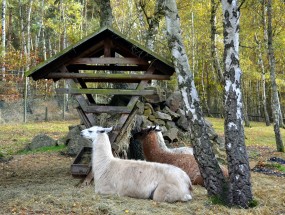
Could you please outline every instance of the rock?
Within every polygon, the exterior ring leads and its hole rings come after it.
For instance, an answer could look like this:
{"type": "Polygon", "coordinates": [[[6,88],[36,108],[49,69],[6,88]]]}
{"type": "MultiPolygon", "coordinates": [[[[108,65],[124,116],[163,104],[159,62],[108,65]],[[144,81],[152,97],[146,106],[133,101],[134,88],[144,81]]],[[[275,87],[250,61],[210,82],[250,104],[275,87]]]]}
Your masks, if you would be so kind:
{"type": "Polygon", "coordinates": [[[154,122],[156,119],[157,118],[153,115],[149,115],[148,118],[150,121],[154,122]]]}
{"type": "Polygon", "coordinates": [[[56,144],[56,140],[55,140],[47,135],[45,134],[40,134],[38,135],[33,138],[32,142],[27,145],[26,148],[28,150],[32,150],[43,147],[51,146],[55,146],[56,144]]]}
{"type": "Polygon", "coordinates": [[[76,135],[72,137],[74,138],[69,139],[67,143],[67,151],[66,153],[71,156],[75,156],[80,152],[82,147],[92,147],[92,142],[89,140],[80,136],[81,135],[76,135]]]}
{"type": "Polygon", "coordinates": [[[166,125],[165,125],[167,129],[174,128],[176,128],[176,126],[175,122],[171,121],[166,121],[166,125]]]}
{"type": "Polygon", "coordinates": [[[154,124],[146,118],[145,118],[142,124],[142,128],[146,128],[147,126],[151,126],[154,124]]]}
{"type": "Polygon", "coordinates": [[[176,124],[177,126],[185,131],[190,131],[190,128],[189,123],[187,119],[184,115],[179,116],[181,117],[176,121],[176,124]]]}
{"type": "Polygon", "coordinates": [[[169,114],[171,116],[172,120],[177,120],[180,116],[180,114],[174,112],[169,109],[169,107],[165,106],[162,111],[165,113],[169,114]]]}
{"type": "Polygon", "coordinates": [[[148,87],[144,89],[151,90],[155,90],[156,93],[152,95],[147,95],[143,96],[146,101],[150,103],[156,104],[157,103],[161,103],[159,102],[165,101],[166,97],[166,95],[165,91],[161,89],[161,88],[157,86],[156,87],[150,86],[152,87],[148,87]]]}
{"type": "Polygon", "coordinates": [[[170,110],[175,112],[181,107],[182,103],[182,97],[180,91],[177,91],[175,92],[168,97],[166,101],[166,105],[170,108],[170,110]]]}
{"type": "Polygon", "coordinates": [[[144,111],[143,115],[148,117],[150,115],[154,112],[152,107],[151,104],[147,103],[144,105],[144,111]]]}
{"type": "Polygon", "coordinates": [[[177,135],[178,133],[178,129],[176,128],[172,128],[168,130],[163,134],[164,139],[170,142],[174,142],[178,141],[177,135]]]}
{"type": "Polygon", "coordinates": [[[69,131],[66,137],[65,138],[66,146],[67,144],[67,143],[69,140],[74,138],[75,136],[80,135],[80,133],[83,129],[87,128],[83,125],[74,125],[76,126],[72,125],[74,126],[69,126],[69,131]]]}
{"type": "Polygon", "coordinates": [[[176,112],[179,116],[185,116],[186,115],[185,111],[179,108],[176,112]]]}
{"type": "Polygon", "coordinates": [[[74,126],[71,126],[69,127],[70,131],[69,132],[65,138],[65,145],[67,145],[67,148],[66,153],[71,156],[76,156],[80,151],[83,146],[92,147],[92,145],[91,141],[86,139],[86,138],[81,137],[80,133],[83,129],[87,128],[83,125],[78,125],[74,126]]]}
{"type": "Polygon", "coordinates": [[[140,101],[139,100],[136,104],[136,105],[138,109],[137,115],[138,114],[142,115],[144,112],[144,103],[140,101]]]}
{"type": "Polygon", "coordinates": [[[158,111],[157,110],[154,114],[156,118],[163,120],[172,120],[171,116],[168,114],[158,111]]]}
{"type": "Polygon", "coordinates": [[[165,121],[160,119],[156,119],[153,121],[154,125],[166,126],[165,125],[165,121]]]}

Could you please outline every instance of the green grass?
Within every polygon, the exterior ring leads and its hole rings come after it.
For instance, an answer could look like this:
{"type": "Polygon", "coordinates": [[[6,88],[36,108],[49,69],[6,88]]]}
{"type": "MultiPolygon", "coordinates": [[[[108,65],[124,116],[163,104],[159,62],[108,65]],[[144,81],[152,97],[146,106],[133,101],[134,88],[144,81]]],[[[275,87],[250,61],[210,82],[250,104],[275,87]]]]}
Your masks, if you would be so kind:
{"type": "MultiPolygon", "coordinates": [[[[0,154],[4,155],[11,155],[15,154],[24,149],[27,144],[37,135],[41,133],[46,134],[51,137],[57,140],[65,136],[68,132],[68,126],[73,125],[79,124],[79,120],[74,120],[70,121],[60,121],[42,122],[11,124],[0,125],[0,154]]],[[[265,123],[259,122],[251,122],[251,127],[249,128],[245,127],[245,142],[247,146],[264,146],[269,147],[276,148],[274,135],[273,126],[265,126],[265,123]]],[[[214,129],[218,134],[223,136],[224,132],[224,119],[218,118],[207,118],[213,125],[214,129]]],[[[284,145],[285,143],[285,129],[280,129],[284,145]]],[[[48,150],[53,150],[51,149],[45,149],[48,150]]]]}
{"type": "Polygon", "coordinates": [[[281,164],[275,164],[274,166],[281,172],[285,173],[285,166],[281,164]]]}
{"type": "Polygon", "coordinates": [[[31,142],[34,137],[39,134],[45,134],[51,137],[56,140],[57,140],[67,135],[68,131],[68,126],[80,124],[78,120],[74,120],[70,121],[61,121],[39,122],[30,123],[8,124],[0,125],[0,153],[7,155],[15,155],[18,151],[23,150],[28,143],[31,142]]]}
{"type": "Polygon", "coordinates": [[[43,147],[33,150],[28,150],[24,149],[17,152],[17,154],[22,154],[20,155],[27,154],[38,153],[53,152],[58,152],[63,150],[67,147],[64,145],[60,145],[58,146],[49,146],[43,147]]]}
{"type": "MultiPolygon", "coordinates": [[[[251,126],[250,128],[246,127],[244,128],[245,132],[245,142],[247,146],[261,146],[261,147],[265,146],[274,148],[276,147],[274,131],[273,130],[273,125],[267,126],[266,126],[264,122],[250,122],[251,126]]],[[[215,130],[218,134],[223,136],[224,134],[224,119],[218,118],[207,118],[213,125],[213,126],[215,130]]],[[[283,142],[285,145],[285,129],[281,128],[280,129],[280,130],[283,142]]]]}

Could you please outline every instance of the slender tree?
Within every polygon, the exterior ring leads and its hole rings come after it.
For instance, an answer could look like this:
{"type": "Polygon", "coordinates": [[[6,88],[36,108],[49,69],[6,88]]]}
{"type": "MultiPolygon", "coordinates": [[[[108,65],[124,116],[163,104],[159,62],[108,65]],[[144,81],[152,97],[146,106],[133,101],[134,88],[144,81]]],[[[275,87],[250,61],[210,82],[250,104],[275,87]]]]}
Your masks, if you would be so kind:
{"type": "Polygon", "coordinates": [[[165,0],[165,7],[168,44],[172,54],[172,58],[177,76],[179,88],[182,94],[183,100],[185,104],[186,114],[189,120],[190,124],[195,157],[199,165],[202,176],[204,179],[205,186],[210,196],[215,196],[221,199],[226,199],[226,182],[218,163],[212,150],[210,140],[206,130],[206,126],[197,91],[194,82],[193,77],[183,43],[181,35],[180,22],[177,9],[176,0],[165,0]]]}
{"type": "Polygon", "coordinates": [[[2,63],[2,79],[4,82],[5,78],[5,63],[6,47],[6,0],[3,0],[2,3],[2,18],[1,16],[2,24],[1,32],[2,34],[2,43],[1,50],[2,48],[1,54],[2,60],[3,58],[2,63]]]}
{"type": "Polygon", "coordinates": [[[220,62],[218,55],[217,44],[216,46],[217,31],[216,18],[217,10],[220,5],[220,1],[215,0],[211,0],[211,16],[210,20],[211,26],[211,55],[213,63],[213,66],[218,76],[220,83],[223,84],[224,80],[222,68],[220,62]]]}
{"type": "Polygon", "coordinates": [[[257,44],[258,58],[258,65],[260,66],[261,72],[261,78],[262,84],[261,82],[262,88],[262,102],[264,114],[266,126],[268,126],[270,125],[270,121],[269,116],[267,109],[267,103],[266,86],[266,80],[265,76],[266,72],[263,59],[262,56],[262,50],[261,45],[262,47],[261,41],[259,41],[257,36],[255,33],[255,40],[257,44]]]}
{"type": "Polygon", "coordinates": [[[224,103],[225,107],[225,119],[224,124],[225,142],[230,178],[229,200],[231,205],[237,205],[246,208],[248,207],[253,198],[250,179],[250,169],[245,143],[243,121],[243,108],[241,84],[241,75],[242,73],[239,62],[239,25],[240,11],[238,5],[238,0],[234,0],[230,1],[226,0],[222,0],[224,33],[224,68],[225,90],[225,99],[224,103]]]}
{"type": "Polygon", "coordinates": [[[272,101],[271,103],[273,120],[274,130],[277,149],[277,151],[282,152],[284,152],[284,147],[280,131],[280,126],[279,115],[280,111],[279,108],[280,108],[276,81],[275,66],[275,59],[273,46],[273,42],[272,21],[272,1],[268,0],[267,5],[268,29],[267,27],[268,39],[268,53],[269,59],[270,73],[270,77],[272,90],[272,101]]]}
{"type": "Polygon", "coordinates": [[[110,0],[99,0],[99,4],[98,2],[100,9],[100,25],[101,27],[106,26],[112,26],[113,20],[112,10],[110,0]]]}

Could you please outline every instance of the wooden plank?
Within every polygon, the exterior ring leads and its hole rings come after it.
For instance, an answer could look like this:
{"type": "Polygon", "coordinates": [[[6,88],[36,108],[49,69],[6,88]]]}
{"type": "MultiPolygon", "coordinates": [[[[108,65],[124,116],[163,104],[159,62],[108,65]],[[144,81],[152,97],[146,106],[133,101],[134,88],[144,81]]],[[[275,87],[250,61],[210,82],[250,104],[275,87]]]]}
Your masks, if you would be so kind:
{"type": "Polygon", "coordinates": [[[91,94],[110,95],[131,95],[136,96],[151,95],[156,94],[155,90],[136,90],[118,89],[84,89],[66,88],[60,88],[56,89],[57,94],[58,93],[77,94],[91,94]]]}
{"type": "MultiPolygon", "coordinates": [[[[87,83],[85,83],[80,79],[71,80],[73,79],[67,79],[67,81],[69,88],[77,88],[77,84],[79,83],[82,88],[87,87],[86,84],[87,83]]],[[[84,107],[88,105],[86,100],[83,95],[75,94],[77,95],[73,95],[74,97],[80,105],[80,106],[84,107]]],[[[95,101],[91,94],[87,94],[86,96],[89,102],[91,103],[95,103],[95,101]]]]}
{"type": "Polygon", "coordinates": [[[106,57],[102,58],[80,58],[73,61],[69,64],[128,64],[145,65],[149,65],[149,63],[147,61],[136,58],[123,58],[109,57],[106,57]]]}
{"type": "MultiPolygon", "coordinates": [[[[126,123],[129,116],[129,114],[122,114],[119,120],[119,122],[115,128],[111,133],[110,136],[110,142],[113,143],[116,139],[120,132],[120,130],[124,125],[126,123]]],[[[129,102],[127,106],[130,110],[132,110],[134,109],[137,102],[139,100],[140,96],[132,96],[132,97],[129,102]]],[[[136,89],[139,90],[143,90],[147,84],[148,83],[146,80],[142,80],[138,85],[136,89]]],[[[152,73],[156,70],[152,67],[151,67],[145,72],[148,74],[154,74],[152,73]]],[[[115,150],[118,150],[115,148],[117,148],[116,144],[114,144],[112,145],[115,150]]]]}
{"type": "Polygon", "coordinates": [[[128,107],[124,106],[103,106],[95,105],[91,105],[89,106],[83,108],[83,109],[85,113],[110,113],[114,114],[125,113],[130,113],[131,111],[128,107]]]}
{"type": "Polygon", "coordinates": [[[118,65],[106,65],[108,66],[102,65],[95,65],[77,64],[71,64],[73,65],[68,65],[67,68],[71,71],[73,70],[71,69],[82,70],[101,70],[118,71],[146,71],[149,66],[150,65],[140,65],[130,66],[126,65],[122,66],[118,65]]]}
{"type": "Polygon", "coordinates": [[[80,118],[86,127],[87,128],[92,127],[92,124],[87,116],[83,111],[81,107],[80,106],[76,108],[78,112],[80,118]]]}
{"type": "Polygon", "coordinates": [[[86,177],[82,183],[81,186],[82,187],[90,185],[94,177],[94,175],[92,169],[91,170],[86,177]]]}
{"type": "Polygon", "coordinates": [[[125,121],[121,127],[120,131],[116,137],[113,143],[113,145],[118,145],[118,144],[121,140],[127,129],[130,124],[134,119],[134,117],[135,117],[138,110],[137,106],[136,108],[135,106],[132,110],[132,112],[130,113],[125,121]]]}
{"type": "Polygon", "coordinates": [[[86,80],[91,79],[93,79],[97,81],[105,81],[124,80],[132,80],[136,81],[145,80],[170,80],[170,76],[166,75],[148,74],[104,74],[86,73],[51,73],[47,75],[47,78],[54,79],[54,78],[65,79],[74,79],[81,78],[86,80]]]}

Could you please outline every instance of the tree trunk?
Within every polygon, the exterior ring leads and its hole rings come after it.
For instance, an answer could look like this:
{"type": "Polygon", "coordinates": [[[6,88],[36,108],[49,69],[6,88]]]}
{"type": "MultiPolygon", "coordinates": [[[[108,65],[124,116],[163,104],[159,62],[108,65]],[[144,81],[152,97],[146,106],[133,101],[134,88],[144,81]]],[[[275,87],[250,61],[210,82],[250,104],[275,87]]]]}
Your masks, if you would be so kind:
{"type": "Polygon", "coordinates": [[[30,66],[31,60],[31,29],[30,31],[31,27],[31,18],[32,8],[33,0],[30,0],[29,3],[29,7],[27,13],[27,59],[28,59],[27,61],[29,65],[26,66],[28,67],[27,70],[28,70],[30,66]]]}
{"type": "Polygon", "coordinates": [[[206,126],[196,88],[194,82],[193,77],[182,40],[181,35],[180,22],[177,10],[176,0],[166,0],[165,5],[167,36],[168,44],[171,51],[173,61],[178,80],[178,86],[181,92],[185,104],[186,114],[190,123],[192,143],[193,143],[195,157],[198,163],[202,176],[204,179],[205,186],[210,196],[216,196],[222,200],[226,200],[227,185],[225,179],[213,152],[208,134],[206,130],[206,126]]]}
{"type": "Polygon", "coordinates": [[[205,88],[204,77],[205,79],[204,75],[204,71],[206,71],[208,70],[204,68],[205,64],[203,60],[202,61],[202,65],[201,78],[202,94],[202,98],[204,101],[204,109],[206,113],[206,116],[210,117],[211,116],[210,109],[208,104],[207,95],[205,88]]]}
{"type": "Polygon", "coordinates": [[[279,110],[279,124],[280,128],[285,128],[283,120],[282,108],[281,105],[282,101],[281,103],[281,97],[279,91],[276,93],[278,94],[278,98],[279,110]]]}
{"type": "Polygon", "coordinates": [[[243,101],[244,106],[243,113],[244,117],[245,127],[251,127],[250,125],[250,121],[248,115],[248,111],[247,106],[248,102],[247,97],[248,97],[245,92],[246,92],[245,85],[243,81],[242,95],[243,95],[242,101],[243,99],[244,103],[243,101]]]}
{"type": "Polygon", "coordinates": [[[224,81],[223,72],[220,63],[219,59],[218,54],[216,43],[217,26],[216,25],[216,15],[219,4],[220,6],[220,1],[212,0],[211,1],[211,16],[210,20],[211,28],[211,55],[213,63],[213,66],[219,79],[219,81],[222,85],[224,81]]]}
{"type": "Polygon", "coordinates": [[[142,2],[140,2],[142,10],[143,10],[145,15],[148,22],[148,30],[146,34],[146,47],[153,51],[154,51],[154,47],[155,37],[157,35],[159,26],[159,23],[162,18],[164,14],[164,11],[162,6],[164,1],[165,0],[156,0],[154,13],[152,17],[147,17],[146,12],[145,4],[142,4],[142,2]]]}
{"type": "Polygon", "coordinates": [[[259,94],[260,90],[260,83],[257,79],[256,84],[256,93],[257,97],[256,95],[257,99],[257,107],[258,121],[259,123],[261,120],[261,109],[260,96],[260,92],[259,94]]]}
{"type": "Polygon", "coordinates": [[[266,73],[262,56],[262,52],[261,43],[258,39],[256,34],[255,36],[255,40],[257,44],[258,48],[258,64],[260,65],[261,71],[262,90],[262,101],[264,114],[266,126],[268,126],[270,125],[270,121],[269,116],[267,109],[267,104],[266,87],[266,82],[265,73],[266,73]]]}
{"type": "Polygon", "coordinates": [[[2,15],[1,19],[2,23],[2,27],[1,31],[2,35],[2,44],[1,48],[2,50],[1,55],[2,59],[3,59],[1,64],[2,64],[1,72],[2,74],[2,78],[0,80],[5,81],[5,71],[6,73],[5,64],[6,47],[6,0],[3,0],[2,3],[2,15]]]}
{"type": "Polygon", "coordinates": [[[112,26],[113,18],[111,5],[110,0],[101,0],[99,1],[100,13],[100,25],[101,27],[106,26],[112,26]]]}
{"type": "Polygon", "coordinates": [[[275,137],[277,149],[277,151],[282,152],[284,152],[284,147],[280,131],[279,112],[279,107],[280,107],[279,103],[277,86],[276,82],[275,67],[275,59],[273,47],[273,43],[272,22],[272,1],[268,0],[267,5],[268,26],[267,30],[268,36],[268,51],[269,59],[270,73],[270,77],[272,89],[272,112],[274,128],[275,137]]]}
{"type": "Polygon", "coordinates": [[[230,204],[239,206],[247,209],[253,198],[252,194],[250,178],[250,170],[247,152],[246,150],[244,136],[242,99],[241,80],[241,69],[239,63],[239,23],[240,13],[237,0],[227,1],[229,0],[222,0],[224,23],[224,68],[225,90],[225,121],[224,125],[225,135],[225,143],[229,168],[230,182],[229,198],[230,204]]]}

